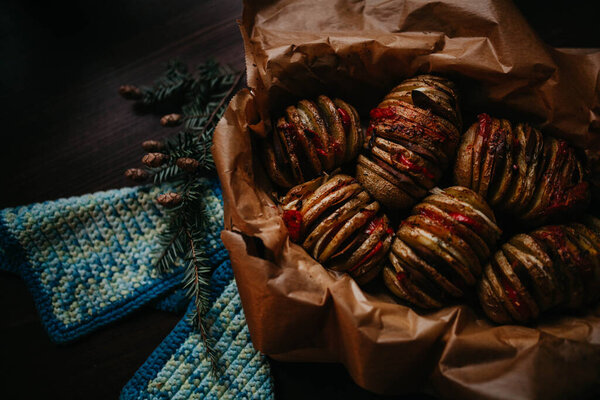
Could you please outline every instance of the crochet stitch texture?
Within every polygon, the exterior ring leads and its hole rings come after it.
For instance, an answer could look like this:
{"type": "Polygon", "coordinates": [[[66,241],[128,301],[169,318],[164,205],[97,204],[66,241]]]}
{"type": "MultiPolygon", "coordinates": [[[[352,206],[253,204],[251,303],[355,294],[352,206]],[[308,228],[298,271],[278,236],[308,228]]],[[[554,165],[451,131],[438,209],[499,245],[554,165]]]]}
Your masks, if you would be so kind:
{"type": "Polygon", "coordinates": [[[186,316],[160,345],[126,385],[121,394],[121,400],[142,399],[273,399],[273,386],[268,363],[265,356],[256,351],[252,345],[229,260],[227,260],[215,270],[211,279],[212,295],[212,307],[205,317],[210,328],[210,336],[216,340],[215,348],[220,356],[219,361],[220,374],[216,376],[212,375],[210,362],[204,355],[204,347],[200,334],[193,331],[190,320],[192,303],[186,316]]]}
{"type": "MultiPolygon", "coordinates": [[[[171,273],[160,275],[153,266],[158,234],[165,226],[164,214],[154,203],[155,196],[168,188],[164,186],[127,188],[0,210],[0,269],[18,274],[23,278],[32,294],[42,322],[51,339],[58,343],[69,342],[121,317],[152,301],[161,309],[176,310],[190,303],[179,288],[184,270],[176,265],[171,273]]],[[[207,316],[211,334],[215,339],[223,373],[216,378],[209,374],[210,364],[205,358],[201,339],[191,326],[188,313],[125,387],[122,393],[122,399],[152,398],[273,398],[272,383],[267,360],[252,346],[227,254],[220,240],[220,233],[223,228],[223,212],[220,186],[217,180],[204,180],[205,189],[204,198],[210,220],[207,226],[204,247],[208,261],[215,269],[213,276],[212,308],[207,316]]]]}

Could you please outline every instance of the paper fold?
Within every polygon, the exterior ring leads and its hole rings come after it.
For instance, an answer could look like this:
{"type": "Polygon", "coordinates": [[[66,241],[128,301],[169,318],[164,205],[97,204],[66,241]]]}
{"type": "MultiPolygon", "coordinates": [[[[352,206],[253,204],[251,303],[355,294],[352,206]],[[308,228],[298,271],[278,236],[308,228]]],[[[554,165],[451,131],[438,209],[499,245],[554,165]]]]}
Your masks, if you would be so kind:
{"type": "Polygon", "coordinates": [[[459,305],[428,313],[417,312],[395,301],[384,289],[374,284],[364,291],[346,275],[327,271],[301,248],[289,242],[280,213],[273,200],[273,188],[258,158],[257,139],[269,129],[269,120],[295,101],[323,93],[343,98],[357,107],[364,118],[393,85],[414,74],[433,71],[455,79],[461,90],[466,125],[473,121],[479,112],[536,123],[546,132],[570,139],[571,143],[589,148],[600,148],[600,53],[560,51],[544,45],[511,3],[500,1],[465,2],[445,1],[424,4],[416,1],[358,2],[349,1],[287,0],[247,2],[240,27],[245,42],[248,87],[235,96],[215,132],[213,153],[223,188],[226,230],[221,237],[229,251],[254,347],[278,360],[342,362],[358,385],[379,393],[398,394],[432,389],[443,398],[567,398],[597,392],[600,384],[600,306],[581,315],[553,317],[530,327],[496,326],[488,322],[475,305],[459,305]]]}

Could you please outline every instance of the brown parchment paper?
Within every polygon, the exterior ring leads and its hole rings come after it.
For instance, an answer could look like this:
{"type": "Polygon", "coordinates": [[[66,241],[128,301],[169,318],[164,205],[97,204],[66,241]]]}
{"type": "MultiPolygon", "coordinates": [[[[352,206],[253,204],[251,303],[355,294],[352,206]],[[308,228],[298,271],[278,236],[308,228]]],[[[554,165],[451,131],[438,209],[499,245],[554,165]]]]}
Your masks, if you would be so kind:
{"type": "Polygon", "coordinates": [[[503,1],[414,1],[285,0],[246,2],[240,27],[246,46],[248,88],[237,93],[215,131],[213,153],[223,188],[226,224],[222,237],[230,256],[254,347],[276,359],[286,361],[342,362],[358,385],[375,392],[389,394],[430,391],[444,398],[555,398],[594,397],[600,393],[600,306],[577,315],[549,317],[530,327],[491,325],[476,307],[465,305],[448,307],[433,313],[417,312],[395,301],[384,290],[359,288],[348,276],[325,270],[300,247],[289,242],[284,224],[272,197],[273,189],[258,159],[256,138],[269,130],[269,118],[298,99],[323,93],[339,96],[356,105],[364,117],[399,80],[421,72],[437,72],[455,79],[461,87],[466,124],[473,120],[477,112],[522,119],[541,125],[544,131],[567,138],[578,146],[597,150],[600,144],[600,52],[555,50],[543,44],[511,3],[503,1]]]}

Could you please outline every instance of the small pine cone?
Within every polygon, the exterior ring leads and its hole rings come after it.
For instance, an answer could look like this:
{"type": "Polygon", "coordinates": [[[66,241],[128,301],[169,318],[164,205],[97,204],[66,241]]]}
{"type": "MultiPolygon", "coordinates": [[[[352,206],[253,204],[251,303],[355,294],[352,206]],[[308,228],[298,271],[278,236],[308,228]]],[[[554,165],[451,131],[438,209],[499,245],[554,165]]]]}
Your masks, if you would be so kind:
{"type": "Polygon", "coordinates": [[[139,168],[130,168],[125,171],[125,175],[127,178],[132,180],[136,182],[141,182],[145,181],[148,177],[148,173],[144,170],[139,168]]]}
{"type": "Polygon", "coordinates": [[[181,203],[183,199],[181,195],[177,193],[173,192],[170,192],[159,195],[157,198],[157,202],[161,205],[168,208],[172,208],[175,207],[181,203]]]}
{"type": "Polygon", "coordinates": [[[158,167],[162,165],[167,161],[168,157],[167,155],[162,153],[153,152],[145,155],[142,159],[142,163],[148,167],[153,168],[154,168],[158,167]]]}
{"type": "Polygon", "coordinates": [[[176,160],[176,165],[182,170],[188,172],[193,172],[197,170],[200,164],[198,161],[192,158],[187,157],[183,157],[176,160]]]}
{"type": "Polygon", "coordinates": [[[182,117],[180,114],[172,113],[173,114],[168,114],[162,117],[160,120],[161,125],[166,127],[170,127],[179,125],[181,122],[182,117]]]}
{"type": "Polygon", "coordinates": [[[128,100],[137,100],[141,99],[142,95],[141,90],[137,87],[133,85],[121,85],[118,91],[121,96],[128,100]]]}
{"type": "Polygon", "coordinates": [[[159,152],[163,150],[165,146],[163,142],[162,141],[154,140],[147,140],[142,143],[142,148],[146,151],[150,153],[151,152],[159,152]]]}

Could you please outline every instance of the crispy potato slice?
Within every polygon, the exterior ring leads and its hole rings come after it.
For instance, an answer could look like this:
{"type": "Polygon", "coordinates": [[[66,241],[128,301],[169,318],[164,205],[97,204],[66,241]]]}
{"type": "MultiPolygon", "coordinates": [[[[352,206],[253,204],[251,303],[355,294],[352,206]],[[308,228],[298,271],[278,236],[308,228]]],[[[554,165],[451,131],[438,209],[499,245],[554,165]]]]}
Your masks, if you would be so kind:
{"type": "Polygon", "coordinates": [[[327,261],[344,242],[347,239],[355,232],[363,226],[371,221],[380,208],[379,204],[376,202],[372,202],[348,220],[343,225],[330,241],[326,244],[324,248],[317,258],[319,262],[323,263],[327,261]]]}
{"type": "Polygon", "coordinates": [[[413,214],[425,214],[429,215],[439,223],[449,226],[451,230],[456,232],[471,248],[477,255],[481,263],[488,259],[491,253],[489,247],[482,238],[471,229],[457,221],[446,212],[440,208],[432,204],[421,202],[413,208],[413,214]]]}
{"type": "MultiPolygon", "coordinates": [[[[305,127],[299,115],[298,110],[295,106],[290,106],[286,108],[286,116],[291,130],[292,128],[295,132],[296,143],[300,145],[296,148],[303,153],[302,161],[310,166],[311,174],[313,176],[318,175],[322,169],[321,163],[317,152],[313,143],[312,139],[307,136],[305,127]]],[[[307,165],[303,165],[305,171],[307,165]]]]}
{"type": "Polygon", "coordinates": [[[453,152],[443,143],[447,140],[441,136],[436,135],[435,132],[415,123],[409,121],[395,120],[379,120],[372,123],[372,132],[375,137],[382,137],[395,142],[405,141],[413,143],[424,148],[435,156],[435,159],[439,161],[444,167],[449,162],[449,155],[453,152]]]}
{"type": "Polygon", "coordinates": [[[284,209],[295,209],[299,206],[301,209],[302,202],[314,193],[320,186],[326,182],[325,177],[319,177],[314,179],[295,186],[289,190],[286,194],[280,201],[284,209]]]}
{"type": "Polygon", "coordinates": [[[328,131],[330,134],[330,141],[334,154],[336,165],[339,165],[343,163],[346,152],[346,136],[341,118],[333,101],[326,96],[320,95],[317,99],[317,104],[324,120],[328,131]]]}
{"type": "Polygon", "coordinates": [[[303,170],[302,170],[298,156],[299,148],[293,136],[294,134],[294,130],[282,116],[277,122],[276,128],[275,130],[283,146],[282,147],[284,150],[291,167],[292,173],[296,183],[300,183],[305,181],[303,170]]]}
{"type": "Polygon", "coordinates": [[[423,259],[397,236],[392,244],[392,252],[401,260],[403,264],[407,264],[411,269],[419,271],[421,274],[437,284],[444,292],[454,297],[462,297],[465,293],[454,284],[434,266],[423,259]]]}
{"type": "Polygon", "coordinates": [[[397,186],[391,183],[395,178],[372,161],[362,155],[359,155],[356,170],[356,178],[370,194],[382,204],[392,209],[407,209],[413,205],[417,200],[397,186]]]}
{"type": "Polygon", "coordinates": [[[268,174],[272,181],[279,186],[285,188],[289,188],[293,186],[293,179],[285,163],[279,162],[272,141],[272,134],[270,137],[261,141],[262,145],[261,147],[263,155],[263,163],[268,174]]]}
{"type": "Polygon", "coordinates": [[[577,250],[571,242],[567,238],[562,226],[556,225],[539,228],[530,234],[544,246],[545,250],[552,259],[556,270],[561,277],[561,281],[565,288],[564,290],[567,295],[565,306],[573,309],[581,307],[584,301],[584,285],[578,268],[574,264],[571,259],[577,250]]]}
{"type": "Polygon", "coordinates": [[[472,177],[470,185],[468,187],[479,193],[479,187],[480,183],[482,166],[485,161],[485,154],[487,150],[489,140],[492,134],[500,128],[501,123],[499,119],[493,118],[486,114],[481,114],[477,116],[479,121],[478,124],[477,133],[474,141],[472,153],[472,177]]]}
{"type": "Polygon", "coordinates": [[[366,262],[362,263],[360,262],[349,269],[348,272],[357,282],[360,285],[366,284],[377,276],[380,272],[383,266],[383,262],[382,262],[387,255],[392,240],[392,236],[387,236],[384,240],[377,243],[375,247],[370,250],[365,257],[366,262]]]}
{"type": "Polygon", "coordinates": [[[462,139],[456,158],[454,169],[454,182],[458,185],[466,187],[471,187],[472,171],[473,164],[472,161],[474,140],[477,134],[478,124],[474,123],[462,137],[462,139]]]}
{"type": "Polygon", "coordinates": [[[490,248],[494,247],[496,242],[502,232],[487,215],[472,205],[466,202],[456,198],[441,191],[437,191],[432,195],[427,197],[422,201],[434,205],[440,208],[449,214],[454,219],[476,233],[487,243],[490,248]]]}
{"type": "MultiPolygon", "coordinates": [[[[502,300],[498,298],[491,285],[489,279],[485,278],[480,281],[477,289],[477,293],[482,307],[486,315],[493,321],[499,324],[509,324],[513,319],[504,306],[502,300]]],[[[484,271],[484,275],[486,275],[485,270],[484,271]]]]}
{"type": "Polygon", "coordinates": [[[310,232],[303,243],[302,246],[309,251],[312,249],[317,240],[325,235],[334,225],[342,223],[346,221],[354,215],[370,201],[370,196],[364,191],[362,191],[353,197],[348,199],[343,205],[335,209],[335,211],[330,214],[313,228],[307,226],[307,232],[310,232]]]}
{"type": "Polygon", "coordinates": [[[385,215],[381,214],[372,219],[368,224],[363,227],[364,229],[358,231],[343,243],[336,253],[332,255],[328,261],[328,266],[330,269],[342,271],[354,268],[359,262],[363,264],[369,260],[364,259],[377,245],[377,243],[384,241],[386,237],[392,235],[388,232],[389,222],[385,215]]]}
{"type": "Polygon", "coordinates": [[[437,115],[448,120],[459,128],[459,122],[456,110],[457,101],[453,93],[449,90],[442,90],[439,84],[434,84],[434,82],[425,80],[414,80],[410,81],[405,81],[393,89],[384,99],[394,99],[407,102],[423,109],[430,110],[437,115]]]}
{"type": "Polygon", "coordinates": [[[591,229],[585,225],[581,223],[571,223],[570,226],[574,229],[581,235],[586,237],[599,252],[600,250],[600,234],[591,229]]]}
{"type": "Polygon", "coordinates": [[[579,234],[576,230],[569,226],[565,226],[564,229],[569,241],[577,247],[578,252],[574,254],[573,260],[578,267],[584,283],[585,293],[585,300],[586,304],[590,304],[598,299],[600,295],[600,260],[599,253],[591,242],[584,236],[579,234]]]}
{"type": "Polygon", "coordinates": [[[304,212],[302,214],[302,227],[301,232],[305,233],[307,228],[311,226],[318,218],[321,215],[328,209],[346,200],[363,189],[361,187],[358,183],[351,183],[335,189],[322,198],[313,206],[307,209],[303,208],[304,212]]]}
{"type": "Polygon", "coordinates": [[[329,194],[334,191],[341,187],[356,183],[356,181],[353,177],[346,175],[342,174],[338,174],[333,176],[315,190],[303,203],[301,209],[302,214],[305,215],[307,211],[318,203],[322,199],[329,194]]]}
{"type": "Polygon", "coordinates": [[[475,278],[471,272],[469,266],[457,259],[450,251],[450,246],[442,239],[422,228],[411,224],[402,223],[396,235],[409,245],[417,244],[426,248],[439,257],[457,273],[459,274],[466,284],[470,286],[475,283],[475,278]]]}
{"type": "Polygon", "coordinates": [[[314,143],[323,167],[327,171],[331,171],[335,166],[335,155],[330,145],[330,138],[325,123],[322,118],[317,107],[312,101],[306,100],[300,100],[297,109],[302,122],[306,128],[316,136],[316,138],[311,138],[314,143]]]}
{"type": "Polygon", "coordinates": [[[481,166],[479,186],[477,193],[484,197],[487,197],[489,187],[491,182],[494,177],[498,176],[497,169],[503,166],[502,160],[505,156],[507,131],[510,127],[508,120],[500,120],[500,126],[491,132],[485,152],[485,158],[484,158],[481,166]]]}
{"type": "Polygon", "coordinates": [[[401,153],[391,153],[378,146],[374,146],[371,150],[372,155],[371,160],[381,168],[385,170],[394,177],[393,183],[401,188],[412,196],[418,198],[423,197],[427,192],[427,184],[433,185],[435,183],[423,175],[422,168],[426,168],[412,162],[405,154],[409,152],[401,153]]]}
{"type": "Polygon", "coordinates": [[[408,102],[402,101],[395,99],[387,99],[378,105],[379,108],[390,108],[396,116],[401,117],[407,120],[429,129],[457,144],[460,134],[459,129],[453,124],[447,120],[434,114],[430,111],[418,107],[408,102]]]}
{"type": "Polygon", "coordinates": [[[541,311],[547,310],[554,305],[554,295],[552,282],[550,276],[546,274],[540,261],[531,255],[520,250],[508,242],[502,246],[502,250],[510,265],[513,271],[519,278],[520,282],[528,292],[535,300],[541,311]]]}
{"type": "Polygon", "coordinates": [[[419,291],[410,282],[406,277],[406,272],[403,270],[395,271],[392,266],[386,265],[383,269],[383,279],[386,286],[393,294],[411,304],[424,309],[428,309],[435,308],[437,304],[433,304],[424,300],[422,295],[420,296],[412,293],[419,291]]]}
{"type": "Polygon", "coordinates": [[[442,295],[440,291],[424,276],[417,270],[413,269],[394,254],[390,253],[388,257],[391,267],[396,273],[390,277],[411,294],[415,297],[422,308],[439,308],[443,306],[442,295]]]}
{"type": "Polygon", "coordinates": [[[538,306],[530,293],[526,290],[507,259],[502,250],[495,253],[492,265],[498,279],[497,282],[501,285],[502,291],[501,296],[507,299],[513,310],[515,310],[518,316],[516,319],[522,322],[537,318],[540,311],[538,306]]]}
{"type": "Polygon", "coordinates": [[[524,196],[524,192],[527,181],[527,174],[532,157],[534,146],[533,130],[529,125],[521,124],[517,124],[514,130],[515,144],[515,151],[516,157],[513,164],[517,167],[516,176],[506,195],[503,207],[508,210],[513,210],[519,202],[524,196]]]}
{"type": "Polygon", "coordinates": [[[504,155],[503,159],[496,168],[496,172],[493,178],[486,197],[492,206],[497,206],[503,204],[503,200],[511,186],[516,173],[515,162],[516,156],[515,135],[511,126],[507,121],[503,120],[503,131],[506,135],[504,155]]]}
{"type": "Polygon", "coordinates": [[[428,189],[432,188],[441,177],[442,173],[439,167],[417,153],[395,142],[382,138],[375,138],[373,147],[371,151],[375,153],[375,149],[380,149],[383,151],[377,155],[381,158],[385,157],[384,152],[390,155],[389,164],[401,171],[407,173],[417,181],[422,186],[428,189]]]}
{"type": "Polygon", "coordinates": [[[544,141],[544,150],[545,166],[543,173],[539,180],[533,197],[525,212],[520,216],[524,220],[534,220],[543,216],[544,210],[546,210],[551,201],[551,196],[553,192],[559,192],[563,189],[559,178],[562,168],[564,168],[568,158],[567,156],[566,143],[547,136],[544,141]]]}
{"type": "Polygon", "coordinates": [[[347,162],[353,160],[359,152],[364,140],[362,132],[362,128],[360,124],[360,120],[356,111],[352,106],[340,99],[335,99],[334,103],[338,110],[343,110],[348,119],[349,120],[345,122],[343,117],[342,119],[343,126],[345,131],[345,138],[346,146],[344,162],[347,162]]]}
{"type": "Polygon", "coordinates": [[[424,197],[427,193],[427,189],[417,184],[411,175],[398,170],[388,163],[392,156],[379,148],[373,147],[370,160],[374,164],[374,168],[378,171],[384,172],[389,178],[391,183],[400,188],[414,198],[418,199],[424,197]]]}
{"type": "MultiPolygon", "coordinates": [[[[454,186],[443,189],[444,193],[453,197],[460,201],[470,204],[473,207],[481,212],[495,225],[496,221],[495,216],[492,210],[488,204],[482,196],[478,194],[474,191],[462,186],[454,186]]],[[[501,231],[498,227],[498,232],[501,233],[501,231]]]]}
{"type": "Polygon", "coordinates": [[[411,91],[412,104],[424,109],[428,110],[441,117],[446,119],[456,127],[460,129],[460,123],[456,112],[456,108],[451,97],[438,90],[429,90],[425,88],[420,88],[411,91]]]}
{"type": "Polygon", "coordinates": [[[557,273],[552,260],[549,255],[545,252],[543,247],[532,237],[526,234],[518,234],[510,239],[509,243],[521,251],[532,257],[534,257],[537,263],[536,266],[541,269],[541,273],[545,280],[544,286],[551,294],[552,299],[548,307],[556,306],[564,301],[566,294],[563,290],[563,288],[559,283],[559,277],[557,273]]]}
{"type": "MultiPolygon", "coordinates": [[[[530,312],[526,306],[524,306],[519,302],[515,305],[507,295],[505,288],[502,282],[506,283],[507,282],[506,278],[502,278],[502,273],[497,264],[495,257],[492,257],[489,264],[484,268],[484,280],[488,282],[491,290],[494,295],[502,305],[512,319],[522,323],[527,321],[530,317],[530,312]],[[519,307],[523,311],[520,311],[515,307],[519,307]]],[[[516,291],[512,287],[508,285],[507,288],[514,298],[518,298],[518,294],[515,296],[516,291]]]]}
{"type": "Polygon", "coordinates": [[[403,221],[421,227],[442,240],[442,247],[463,264],[469,267],[471,273],[477,277],[481,274],[481,267],[479,259],[475,253],[451,225],[440,223],[440,220],[435,218],[435,216],[428,213],[413,215],[403,221]]]}

